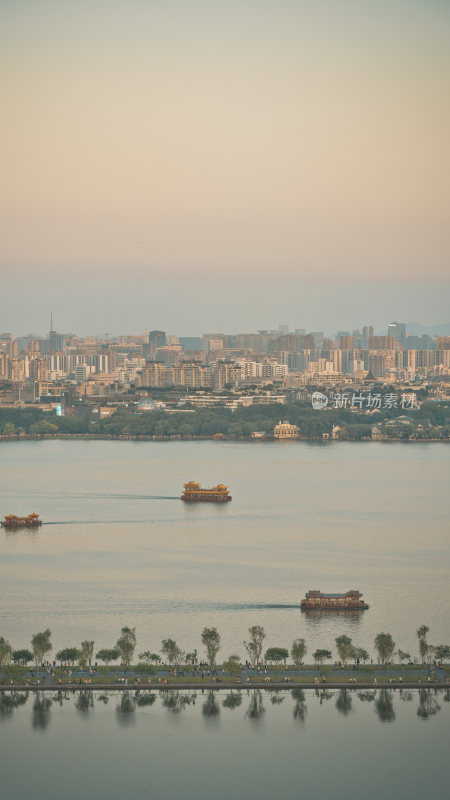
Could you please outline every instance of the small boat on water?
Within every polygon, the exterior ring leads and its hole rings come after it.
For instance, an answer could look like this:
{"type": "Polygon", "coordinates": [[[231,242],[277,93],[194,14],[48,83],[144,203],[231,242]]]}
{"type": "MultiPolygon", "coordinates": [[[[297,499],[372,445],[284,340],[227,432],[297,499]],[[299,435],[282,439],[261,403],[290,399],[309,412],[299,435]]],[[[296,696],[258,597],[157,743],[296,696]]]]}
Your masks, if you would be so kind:
{"type": "Polygon", "coordinates": [[[191,481],[184,485],[184,490],[181,499],[188,502],[204,501],[221,502],[231,501],[232,498],[229,494],[229,489],[225,485],[220,484],[210,489],[202,489],[199,484],[193,481],[191,481]]]}
{"type": "Polygon", "coordinates": [[[6,515],[3,521],[1,521],[1,526],[5,528],[12,529],[30,527],[37,527],[43,524],[41,520],[40,521],[39,515],[34,512],[25,517],[19,517],[15,515],[6,515]]]}
{"type": "Polygon", "coordinates": [[[369,608],[368,604],[362,599],[362,594],[357,590],[350,590],[344,593],[323,593],[319,590],[309,590],[306,594],[300,605],[302,611],[311,611],[309,610],[322,611],[363,610],[369,608]]]}

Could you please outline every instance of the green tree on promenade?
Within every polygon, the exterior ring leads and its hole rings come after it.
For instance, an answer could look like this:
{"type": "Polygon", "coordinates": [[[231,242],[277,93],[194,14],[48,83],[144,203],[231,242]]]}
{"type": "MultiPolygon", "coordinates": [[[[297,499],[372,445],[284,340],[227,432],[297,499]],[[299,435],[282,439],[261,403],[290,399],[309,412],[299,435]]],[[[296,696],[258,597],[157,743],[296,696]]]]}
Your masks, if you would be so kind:
{"type": "Polygon", "coordinates": [[[256,625],[249,628],[250,640],[243,643],[249,655],[251,663],[256,667],[258,666],[260,661],[263,647],[263,643],[265,636],[265,632],[263,627],[259,625],[256,625]]]}
{"type": "Polygon", "coordinates": [[[81,642],[81,647],[79,661],[82,666],[86,666],[88,664],[91,668],[94,652],[94,641],[84,640],[86,641],[81,642]]]}
{"type": "Polygon", "coordinates": [[[53,648],[50,640],[51,636],[51,632],[49,628],[44,631],[37,633],[32,636],[31,642],[35,664],[37,666],[43,663],[45,657],[53,648]]]}
{"type": "Polygon", "coordinates": [[[450,660],[450,646],[442,644],[434,647],[434,656],[436,660],[441,661],[446,661],[450,660]]]}
{"type": "Polygon", "coordinates": [[[427,636],[429,631],[429,627],[425,625],[421,625],[417,631],[417,635],[419,642],[419,650],[423,665],[426,658],[427,658],[429,650],[429,646],[427,642],[427,636]]]}
{"type": "Polygon", "coordinates": [[[358,647],[354,647],[352,655],[355,661],[355,663],[363,662],[365,664],[369,659],[369,653],[363,648],[358,647]]]}
{"type": "Polygon", "coordinates": [[[304,638],[297,638],[292,642],[291,652],[291,656],[295,664],[300,671],[300,666],[303,661],[307,651],[307,647],[304,638]]]}
{"type": "Polygon", "coordinates": [[[324,649],[317,649],[313,654],[313,658],[315,662],[318,666],[322,665],[325,660],[329,660],[332,658],[332,654],[330,650],[324,649]]]}
{"type": "Polygon", "coordinates": [[[135,628],[130,628],[126,626],[121,629],[121,635],[117,641],[116,645],[122,660],[123,665],[127,668],[131,662],[134,652],[136,644],[136,639],[135,628]]]}
{"type": "Polygon", "coordinates": [[[401,666],[403,661],[408,661],[412,660],[410,654],[404,651],[399,648],[397,651],[397,653],[399,660],[401,666]]]}
{"type": "Polygon", "coordinates": [[[185,655],[187,665],[188,664],[194,665],[197,664],[198,656],[197,649],[195,649],[191,652],[187,652],[185,655]]]}
{"type": "Polygon", "coordinates": [[[348,662],[352,657],[354,653],[354,649],[351,638],[345,635],[341,635],[335,639],[337,651],[340,659],[345,669],[348,662]]]}
{"type": "Polygon", "coordinates": [[[145,651],[141,653],[140,652],[139,657],[140,661],[147,664],[155,663],[156,664],[161,662],[161,657],[158,653],[153,653],[150,651],[145,651]]]}
{"type": "Polygon", "coordinates": [[[210,628],[204,627],[201,638],[207,653],[207,659],[212,670],[215,667],[217,654],[220,648],[220,635],[215,627],[210,628]]]}
{"type": "Polygon", "coordinates": [[[73,665],[78,658],[79,658],[80,652],[77,647],[69,647],[61,650],[56,653],[56,660],[60,662],[61,666],[64,663],[70,663],[73,665]]]}
{"type": "Polygon", "coordinates": [[[378,653],[380,660],[384,665],[386,670],[387,662],[391,660],[395,650],[395,643],[392,637],[389,633],[382,633],[377,634],[374,641],[375,647],[378,653]]]}
{"type": "Polygon", "coordinates": [[[175,640],[170,638],[162,640],[161,651],[168,661],[169,665],[173,666],[177,669],[180,661],[183,655],[183,651],[179,648],[175,640]]]}
{"type": "Polygon", "coordinates": [[[20,649],[13,652],[12,657],[14,663],[21,664],[25,665],[31,661],[33,657],[33,653],[27,649],[20,649]]]}
{"type": "Polygon", "coordinates": [[[119,657],[120,653],[118,648],[114,648],[110,649],[102,649],[97,652],[95,657],[100,661],[104,662],[106,666],[111,662],[117,661],[119,657]]]}
{"type": "Polygon", "coordinates": [[[15,427],[13,423],[9,422],[4,425],[3,429],[3,433],[6,435],[14,435],[15,431],[15,427]]]}
{"type": "Polygon", "coordinates": [[[11,661],[13,653],[11,645],[4,637],[0,637],[0,667],[2,667],[9,664],[11,661]]]}
{"type": "Polygon", "coordinates": [[[234,674],[240,674],[241,670],[240,657],[236,654],[231,654],[227,660],[223,662],[223,669],[232,676],[234,674]]]}
{"type": "Polygon", "coordinates": [[[277,647],[273,647],[267,649],[264,655],[265,662],[273,662],[278,663],[282,661],[286,661],[289,655],[289,651],[285,648],[277,647]]]}

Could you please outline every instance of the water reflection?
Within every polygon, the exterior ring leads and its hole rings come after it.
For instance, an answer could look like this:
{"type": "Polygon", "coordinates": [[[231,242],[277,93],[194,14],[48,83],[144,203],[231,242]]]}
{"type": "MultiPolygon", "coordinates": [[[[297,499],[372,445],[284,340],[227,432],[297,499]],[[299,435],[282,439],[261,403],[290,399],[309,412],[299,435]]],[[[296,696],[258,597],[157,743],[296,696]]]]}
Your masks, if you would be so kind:
{"type": "Polygon", "coordinates": [[[333,696],[333,692],[330,691],[326,689],[315,689],[315,695],[320,698],[319,699],[320,704],[321,704],[325,701],[331,699],[333,696]]]}
{"type": "Polygon", "coordinates": [[[251,691],[250,702],[246,712],[246,717],[254,721],[257,721],[261,719],[265,713],[266,710],[263,704],[263,698],[261,690],[257,689],[251,691]]]}
{"type": "Polygon", "coordinates": [[[234,709],[238,707],[242,704],[242,697],[240,692],[232,692],[228,694],[222,702],[222,707],[229,709],[234,709]]]}
{"type": "Polygon", "coordinates": [[[358,692],[357,691],[357,695],[360,700],[364,702],[371,702],[375,701],[377,692],[375,691],[377,690],[366,690],[358,692]]]}
{"type": "Polygon", "coordinates": [[[0,697],[0,721],[11,718],[13,711],[27,702],[28,698],[28,693],[11,693],[9,694],[1,692],[0,697]]]}
{"type": "Polygon", "coordinates": [[[220,706],[217,700],[216,694],[214,690],[209,690],[205,701],[202,706],[202,713],[205,717],[212,718],[218,717],[221,711],[220,706]]]}
{"type": "Polygon", "coordinates": [[[137,706],[141,707],[150,706],[154,704],[157,698],[157,694],[146,693],[140,694],[142,693],[136,693],[135,701],[137,706]]]}
{"type": "Polygon", "coordinates": [[[419,707],[416,715],[425,720],[432,716],[436,715],[440,710],[440,705],[438,704],[436,695],[429,690],[425,689],[419,689],[419,707]]]}
{"type": "Polygon", "coordinates": [[[285,699],[285,695],[277,691],[275,691],[275,692],[271,697],[271,702],[273,705],[277,705],[281,704],[284,700],[285,699]]]}
{"type": "Polygon", "coordinates": [[[117,704],[116,709],[117,721],[121,727],[128,727],[135,724],[135,717],[134,713],[136,709],[136,704],[130,692],[126,691],[121,694],[119,703],[117,704]]]}
{"type": "Polygon", "coordinates": [[[302,613],[307,621],[313,623],[317,623],[323,621],[328,621],[335,619],[340,619],[344,618],[356,623],[360,623],[365,610],[357,609],[341,609],[331,610],[309,609],[302,612],[302,613]]]}
{"type": "Polygon", "coordinates": [[[295,702],[293,712],[294,719],[298,720],[300,723],[304,724],[306,718],[307,712],[307,708],[305,700],[305,694],[304,690],[300,689],[294,689],[290,692],[295,702]]]}
{"type": "MultiPolygon", "coordinates": [[[[428,720],[441,712],[441,702],[450,702],[450,688],[443,689],[432,687],[417,690],[380,688],[359,691],[352,689],[329,690],[325,688],[317,688],[313,691],[296,688],[289,691],[280,690],[238,689],[226,693],[213,689],[203,692],[201,712],[206,721],[218,720],[222,709],[237,710],[242,706],[245,691],[249,702],[243,716],[255,722],[260,721],[266,713],[265,703],[270,697],[270,704],[274,707],[291,700],[293,718],[303,725],[307,720],[309,702],[316,697],[321,705],[328,700],[334,700],[334,706],[339,714],[347,716],[355,712],[354,701],[357,697],[363,704],[372,703],[375,714],[382,723],[390,723],[396,720],[396,703],[418,703],[416,713],[421,720],[428,720]]],[[[116,702],[116,717],[119,725],[128,726],[135,723],[137,708],[150,712],[155,703],[175,715],[186,711],[196,703],[197,691],[186,692],[174,689],[166,690],[160,693],[138,689],[111,694],[82,690],[74,692],[58,691],[50,696],[44,692],[0,692],[0,722],[11,719],[15,711],[25,705],[32,694],[32,729],[45,731],[50,724],[52,706],[70,705],[85,719],[90,718],[96,703],[106,704],[114,697],[116,702]]]]}
{"type": "Polygon", "coordinates": [[[396,716],[394,711],[393,696],[387,689],[380,689],[375,701],[375,710],[381,722],[393,722],[396,716]]]}
{"type": "Polygon", "coordinates": [[[38,691],[35,696],[32,711],[32,726],[34,730],[46,730],[50,722],[50,711],[53,700],[38,691]]]}
{"type": "Polygon", "coordinates": [[[92,691],[80,691],[75,702],[75,706],[78,711],[84,714],[94,708],[94,697],[92,691]]]}
{"type": "Polygon", "coordinates": [[[345,716],[349,715],[353,710],[353,702],[351,692],[347,689],[340,689],[336,701],[335,706],[338,711],[345,716]]]}
{"type": "Polygon", "coordinates": [[[195,705],[196,693],[183,693],[177,690],[167,690],[161,694],[161,702],[164,708],[165,708],[173,713],[179,713],[185,709],[189,705],[195,705]]]}

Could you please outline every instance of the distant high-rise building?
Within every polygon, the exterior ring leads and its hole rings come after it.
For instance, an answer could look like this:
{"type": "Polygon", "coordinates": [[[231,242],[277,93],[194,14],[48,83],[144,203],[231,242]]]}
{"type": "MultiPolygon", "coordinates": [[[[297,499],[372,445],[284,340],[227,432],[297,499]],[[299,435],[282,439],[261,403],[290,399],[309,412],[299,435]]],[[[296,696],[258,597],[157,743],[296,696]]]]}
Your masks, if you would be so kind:
{"type": "Polygon", "coordinates": [[[394,350],[394,341],[395,341],[393,336],[373,336],[369,338],[368,345],[369,349],[378,350],[394,350]]]}
{"type": "Polygon", "coordinates": [[[354,344],[355,348],[362,348],[363,346],[363,337],[362,333],[359,329],[355,329],[353,330],[353,334],[354,344]]]}
{"type": "Polygon", "coordinates": [[[203,350],[203,341],[201,337],[179,337],[179,343],[181,344],[183,351],[199,350],[203,350]]]}
{"type": "Polygon", "coordinates": [[[307,335],[314,337],[314,346],[317,348],[321,348],[323,345],[324,337],[324,333],[320,331],[312,331],[307,335]]]}
{"type": "Polygon", "coordinates": [[[354,348],[354,337],[350,335],[341,335],[339,341],[339,346],[341,350],[353,350],[354,348]]]}
{"type": "Polygon", "coordinates": [[[364,348],[368,348],[369,344],[369,339],[373,337],[374,333],[374,329],[373,326],[364,326],[362,332],[362,347],[364,348]]]}
{"type": "Polygon", "coordinates": [[[166,333],[162,331],[158,330],[154,330],[149,332],[148,341],[150,345],[150,349],[154,352],[157,347],[166,346],[166,333]]]}
{"type": "Polygon", "coordinates": [[[399,342],[404,346],[406,343],[406,324],[398,322],[393,322],[389,325],[387,335],[389,336],[393,336],[395,340],[399,342]]]}

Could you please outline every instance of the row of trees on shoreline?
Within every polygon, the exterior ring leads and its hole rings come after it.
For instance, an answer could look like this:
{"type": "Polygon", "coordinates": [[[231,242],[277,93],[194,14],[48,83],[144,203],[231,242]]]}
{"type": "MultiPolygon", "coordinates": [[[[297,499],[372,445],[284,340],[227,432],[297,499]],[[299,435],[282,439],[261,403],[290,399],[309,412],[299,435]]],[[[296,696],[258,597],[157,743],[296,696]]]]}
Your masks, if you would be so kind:
{"type": "MultiPolygon", "coordinates": [[[[137,667],[144,671],[164,662],[176,671],[183,666],[197,668],[204,666],[215,672],[217,666],[217,659],[221,644],[220,634],[215,627],[206,627],[202,630],[201,639],[205,652],[205,661],[199,659],[197,651],[184,652],[173,638],[162,639],[160,652],[144,651],[138,654],[139,661],[137,667]]],[[[75,666],[76,661],[81,668],[91,667],[94,660],[103,662],[107,666],[119,663],[127,670],[130,666],[136,650],[136,629],[124,626],[114,647],[100,649],[95,654],[95,641],[84,640],[79,647],[67,647],[57,651],[55,663],[75,666]]],[[[282,647],[269,647],[264,651],[265,630],[261,625],[254,625],[248,629],[249,637],[243,644],[247,654],[246,663],[257,670],[263,666],[286,664],[290,655],[293,665],[299,669],[304,663],[308,648],[303,638],[296,638],[289,649],[282,647]]],[[[0,637],[0,669],[12,663],[23,665],[33,661],[36,667],[46,663],[53,649],[50,628],[32,635],[31,650],[27,648],[15,650],[4,637],[0,637]]],[[[397,656],[400,666],[405,662],[412,662],[411,654],[397,647],[390,633],[381,632],[375,636],[374,643],[377,661],[385,666],[397,656]]],[[[433,646],[428,641],[429,628],[424,624],[417,629],[418,649],[422,664],[450,660],[450,646],[444,644],[433,646]]],[[[342,635],[335,638],[337,661],[345,669],[351,661],[357,666],[371,660],[368,651],[355,645],[350,637],[342,635]]],[[[231,674],[240,672],[242,658],[234,652],[220,664],[223,669],[231,674]]],[[[318,667],[333,659],[332,650],[318,647],[311,656],[318,667]]]]}
{"type": "Polygon", "coordinates": [[[370,437],[373,423],[383,427],[384,422],[394,423],[397,417],[402,416],[403,420],[396,425],[390,424],[383,430],[387,437],[408,439],[411,435],[421,439],[438,438],[448,439],[450,435],[450,413],[448,404],[426,401],[417,409],[390,408],[370,415],[345,408],[329,408],[318,412],[308,403],[299,401],[285,405],[276,403],[238,408],[234,410],[221,406],[203,409],[185,407],[189,413],[170,414],[161,409],[139,414],[129,409],[119,409],[108,418],[98,419],[88,412],[75,416],[70,415],[58,417],[52,412],[45,412],[37,408],[0,408],[0,433],[7,436],[36,435],[143,436],[158,436],[202,437],[220,434],[233,437],[250,437],[255,430],[271,435],[275,424],[281,419],[287,419],[299,427],[301,436],[305,438],[322,438],[323,433],[330,433],[334,424],[341,427],[341,438],[356,440],[370,437]]]}

